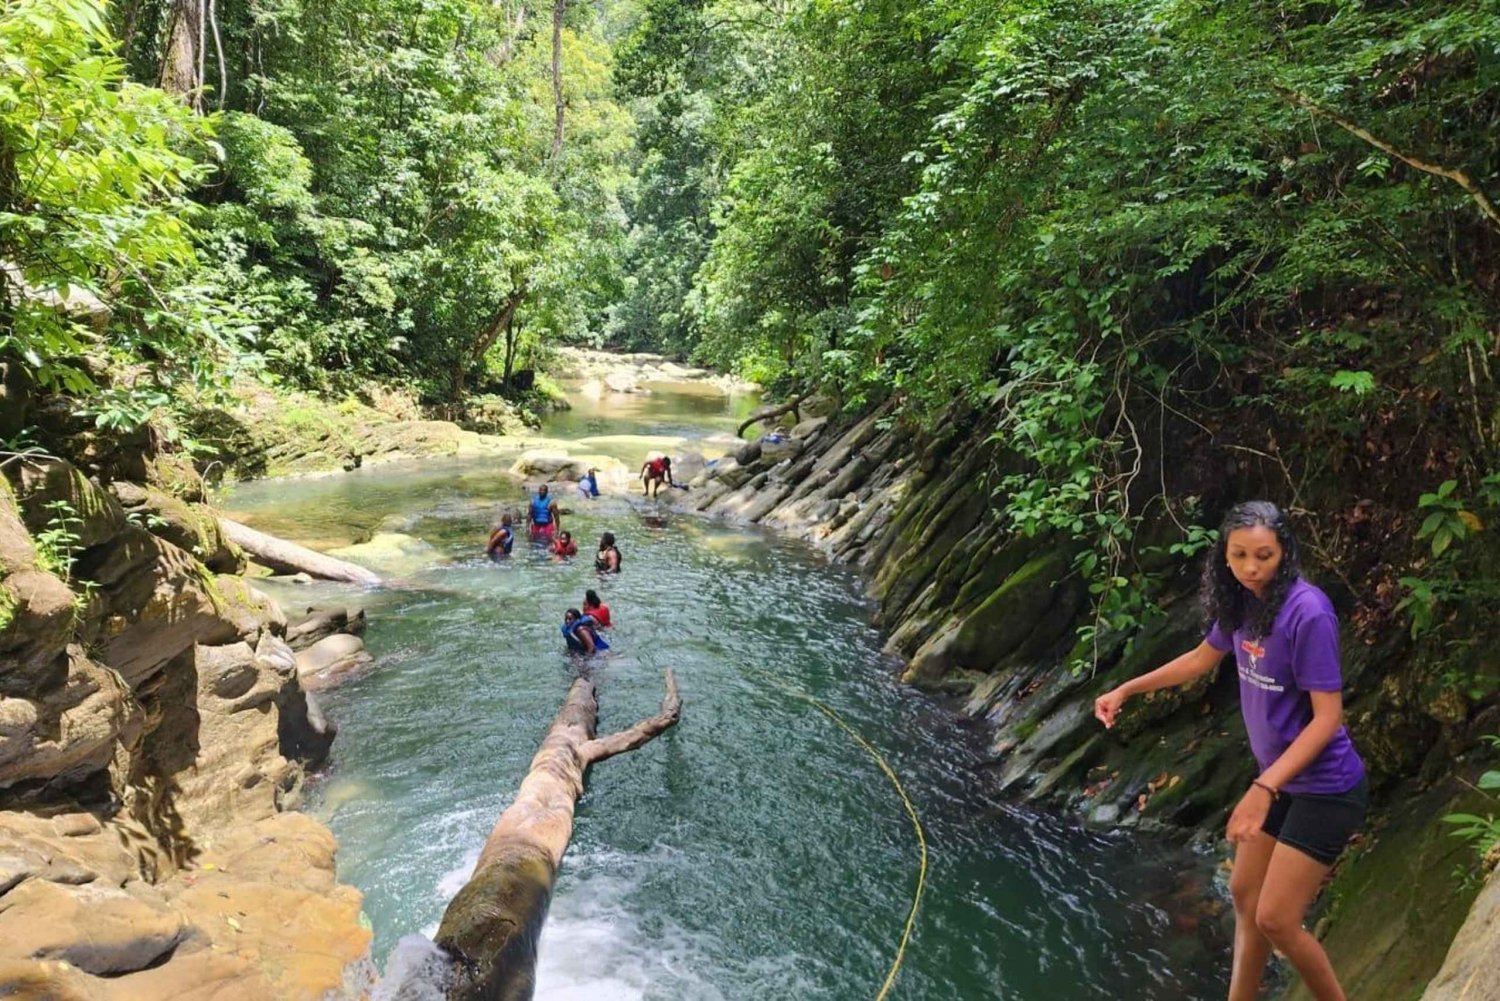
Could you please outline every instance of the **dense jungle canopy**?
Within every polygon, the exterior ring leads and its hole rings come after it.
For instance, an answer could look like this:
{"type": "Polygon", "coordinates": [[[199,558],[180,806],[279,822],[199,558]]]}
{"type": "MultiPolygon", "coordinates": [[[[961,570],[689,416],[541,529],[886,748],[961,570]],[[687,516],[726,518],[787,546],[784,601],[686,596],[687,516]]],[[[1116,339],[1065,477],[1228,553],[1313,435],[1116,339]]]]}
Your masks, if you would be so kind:
{"type": "MultiPolygon", "coordinates": [[[[824,392],[851,409],[896,399],[913,427],[983,420],[1019,457],[985,482],[1018,530],[1071,538],[1100,605],[1096,628],[1124,627],[1148,612],[1149,589],[1125,587],[1161,561],[1204,546],[1199,500],[1239,455],[1271,492],[1320,515],[1312,545],[1359,599],[1356,629],[1427,635],[1497,596],[1491,522],[1500,517],[1496,368],[1500,356],[1500,12],[1495,0],[746,0],[181,0],[6,0],[0,20],[0,341],[7,375],[113,429],[173,420],[238,375],[341,395],[370,383],[399,384],[450,416],[476,388],[502,388],[564,341],[656,350],[745,373],[781,393],[824,392]],[[1152,518],[1178,527],[1145,540],[1152,518]]],[[[1477,698],[1496,682],[1468,669],[1445,680],[1477,698]]]]}

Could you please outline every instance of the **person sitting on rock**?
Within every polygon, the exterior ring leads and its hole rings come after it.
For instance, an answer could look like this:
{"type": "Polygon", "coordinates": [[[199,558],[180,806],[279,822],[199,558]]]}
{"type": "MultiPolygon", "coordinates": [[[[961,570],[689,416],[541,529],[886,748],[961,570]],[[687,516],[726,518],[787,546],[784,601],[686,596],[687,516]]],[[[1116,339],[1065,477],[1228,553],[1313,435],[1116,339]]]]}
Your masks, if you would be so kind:
{"type": "Polygon", "coordinates": [[[647,460],[641,471],[641,478],[644,485],[643,494],[649,497],[656,497],[664,480],[669,486],[677,486],[672,478],[671,463],[670,458],[664,455],[658,455],[647,460]]]}
{"type": "Polygon", "coordinates": [[[592,617],[600,628],[611,628],[612,624],[609,606],[603,603],[596,590],[590,589],[586,591],[583,607],[584,614],[592,617]]]}
{"type": "Polygon", "coordinates": [[[612,532],[604,532],[601,536],[598,547],[595,563],[596,570],[601,573],[619,573],[621,569],[621,553],[616,545],[615,538],[612,532]]]}
{"type": "Polygon", "coordinates": [[[583,500],[600,497],[600,492],[597,481],[597,468],[590,467],[585,475],[578,483],[578,492],[583,500]]]}
{"type": "Polygon", "coordinates": [[[492,529],[487,546],[487,553],[490,559],[497,562],[502,559],[508,557],[511,553],[514,542],[514,533],[512,527],[512,514],[504,513],[501,518],[500,524],[492,529]]]}
{"type": "Polygon", "coordinates": [[[561,530],[553,542],[550,550],[552,555],[562,557],[568,557],[577,555],[577,545],[570,532],[561,530]]]}
{"type": "Polygon", "coordinates": [[[584,615],[577,609],[570,609],[566,611],[561,631],[570,651],[587,655],[609,649],[609,645],[598,632],[598,623],[592,616],[584,615]]]}
{"type": "Polygon", "coordinates": [[[528,515],[531,538],[536,539],[551,540],[558,526],[560,513],[555,500],[549,497],[549,487],[542,483],[537,493],[530,501],[528,515]]]}

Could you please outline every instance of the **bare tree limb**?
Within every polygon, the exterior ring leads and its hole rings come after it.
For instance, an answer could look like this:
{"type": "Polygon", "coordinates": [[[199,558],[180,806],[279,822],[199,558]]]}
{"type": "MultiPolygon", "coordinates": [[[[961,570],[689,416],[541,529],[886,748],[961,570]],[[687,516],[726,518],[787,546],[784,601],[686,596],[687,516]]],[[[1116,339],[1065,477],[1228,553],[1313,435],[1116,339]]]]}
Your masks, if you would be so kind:
{"type": "Polygon", "coordinates": [[[1375,148],[1419,171],[1453,181],[1466,192],[1492,224],[1500,228],[1500,210],[1471,177],[1463,171],[1422,160],[1391,145],[1355,123],[1319,105],[1311,99],[1295,91],[1275,85],[1276,92],[1287,101],[1333,123],[1375,148]]]}
{"type": "Polygon", "coordinates": [[[579,751],[586,764],[598,763],[618,754],[637,749],[677,723],[680,718],[682,705],[673,670],[667,669],[665,678],[666,688],[659,714],[643,719],[628,728],[605,737],[589,740],[579,751]]]}
{"type": "Polygon", "coordinates": [[[736,431],[736,437],[741,436],[751,425],[789,412],[793,413],[794,417],[800,420],[799,406],[805,397],[798,395],[786,403],[775,407],[758,411],[747,418],[739,425],[736,431]]]}

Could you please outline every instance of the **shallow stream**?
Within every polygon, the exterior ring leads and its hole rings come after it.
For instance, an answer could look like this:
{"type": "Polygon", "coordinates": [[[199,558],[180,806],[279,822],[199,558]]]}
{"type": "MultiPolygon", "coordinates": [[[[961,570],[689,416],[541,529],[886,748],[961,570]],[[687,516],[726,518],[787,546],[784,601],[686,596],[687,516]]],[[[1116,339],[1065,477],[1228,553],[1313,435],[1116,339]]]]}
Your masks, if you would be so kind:
{"type": "MultiPolygon", "coordinates": [[[[368,595],[327,585],[275,587],[285,607],[341,601],[368,607],[373,671],[323,697],[340,729],[328,774],[316,781],[308,808],[338,835],[340,878],[363,891],[381,963],[404,935],[433,932],[448,899],[464,881],[494,820],[508,803],[580,663],[563,652],[561,614],[596,587],[614,611],[613,649],[594,664],[604,733],[656,711],[665,667],[675,667],[685,703],[682,724],[653,743],[592,770],[541,947],[538,999],[567,999],[872,999],[892,964],[918,877],[918,845],[900,798],[870,755],[803,696],[820,699],[874,746],[898,774],[921,816],[932,856],[927,888],[893,999],[1184,999],[1222,996],[1226,959],[1220,919],[1206,916],[1204,862],[1142,837],[1088,833],[1058,819],[996,801],[982,793],[980,736],[942,703],[897,684],[857,577],[796,544],[613,495],[584,504],[563,494],[583,555],[561,563],[519,541],[511,561],[496,566],[482,556],[484,535],[500,505],[520,506],[525,494],[504,459],[393,465],[326,478],[241,485],[225,503],[264,529],[326,546],[377,538],[365,558],[404,586],[368,595]],[[593,541],[607,528],[619,535],[625,572],[604,581],[591,568],[593,541]]],[[[648,397],[594,401],[551,422],[551,437],[630,435],[613,454],[637,464],[644,434],[688,438],[730,431],[747,402],[660,391],[648,397]]]]}

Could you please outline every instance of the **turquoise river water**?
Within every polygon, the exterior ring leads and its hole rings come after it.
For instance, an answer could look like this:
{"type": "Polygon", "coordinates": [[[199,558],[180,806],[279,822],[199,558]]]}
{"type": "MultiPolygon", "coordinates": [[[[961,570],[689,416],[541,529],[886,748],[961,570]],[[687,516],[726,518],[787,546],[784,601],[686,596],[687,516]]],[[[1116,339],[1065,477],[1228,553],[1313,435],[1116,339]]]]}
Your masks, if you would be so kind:
{"type": "MultiPolygon", "coordinates": [[[[656,711],[665,667],[675,668],[685,704],[681,725],[643,748],[592,770],[542,942],[537,997],[544,1000],[873,999],[890,967],[915,889],[919,849],[900,799],[868,753],[798,693],[824,701],[875,747],[901,778],[925,824],[932,864],[912,940],[891,997],[914,999],[1192,999],[1222,996],[1228,957],[1220,918],[1206,916],[1204,862],[1144,837],[1099,834],[984,794],[980,735],[943,703],[899,685],[857,578],[803,547],[766,534],[669,512],[616,493],[584,505],[563,494],[583,556],[560,563],[520,541],[508,564],[483,558],[483,537],[499,506],[520,506],[525,492],[504,458],[395,465],[333,477],[238,486],[225,503],[264,529],[329,547],[378,537],[368,560],[403,586],[368,593],[331,586],[273,586],[284,607],[341,601],[368,608],[373,670],[322,698],[340,729],[329,770],[314,782],[309,809],[338,835],[340,878],[362,890],[382,963],[405,936],[433,933],[447,900],[463,882],[493,821],[508,803],[580,663],[565,654],[558,628],[563,612],[596,587],[614,610],[613,649],[595,664],[603,733],[656,711]],[[588,558],[600,531],[619,535],[625,572],[601,581],[588,558]]],[[[730,430],[748,401],[662,391],[617,402],[583,401],[546,430],[555,437],[621,436],[616,454],[635,464],[646,437],[703,438],[730,430]]]]}

